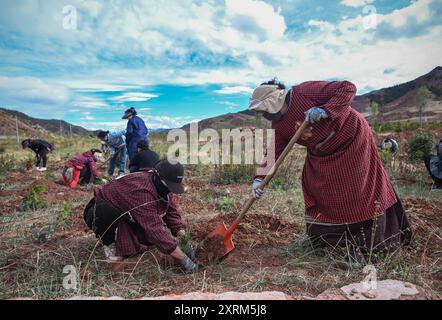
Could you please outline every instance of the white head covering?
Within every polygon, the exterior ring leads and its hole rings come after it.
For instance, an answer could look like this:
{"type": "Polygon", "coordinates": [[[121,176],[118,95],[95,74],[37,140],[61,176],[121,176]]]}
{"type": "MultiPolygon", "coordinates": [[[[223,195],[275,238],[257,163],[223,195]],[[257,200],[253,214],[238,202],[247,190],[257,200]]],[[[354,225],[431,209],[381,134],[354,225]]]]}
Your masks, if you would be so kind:
{"type": "Polygon", "coordinates": [[[280,89],[277,85],[261,85],[255,89],[250,100],[249,106],[249,110],[254,111],[267,112],[273,114],[278,113],[282,108],[284,104],[286,96],[288,92],[284,89],[280,89]]]}

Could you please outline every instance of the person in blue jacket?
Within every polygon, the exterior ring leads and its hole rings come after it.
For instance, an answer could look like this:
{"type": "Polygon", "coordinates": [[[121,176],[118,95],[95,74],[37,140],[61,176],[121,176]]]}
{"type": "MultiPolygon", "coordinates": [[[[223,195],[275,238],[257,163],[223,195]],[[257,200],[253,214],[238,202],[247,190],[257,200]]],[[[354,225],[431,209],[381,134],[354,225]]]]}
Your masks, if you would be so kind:
{"type": "Polygon", "coordinates": [[[109,153],[110,159],[108,171],[109,177],[113,177],[115,168],[117,160],[119,164],[119,176],[124,175],[126,170],[127,151],[126,144],[126,133],[124,130],[112,132],[107,131],[99,130],[97,136],[102,142],[102,152],[105,153],[105,149],[109,147],[110,155],[109,153]]]}
{"type": "Polygon", "coordinates": [[[127,150],[130,162],[132,161],[135,156],[137,152],[137,143],[144,140],[148,141],[148,130],[143,119],[137,116],[137,111],[133,107],[127,110],[126,110],[124,115],[123,115],[122,119],[128,119],[128,122],[126,132],[126,138],[127,150]]]}

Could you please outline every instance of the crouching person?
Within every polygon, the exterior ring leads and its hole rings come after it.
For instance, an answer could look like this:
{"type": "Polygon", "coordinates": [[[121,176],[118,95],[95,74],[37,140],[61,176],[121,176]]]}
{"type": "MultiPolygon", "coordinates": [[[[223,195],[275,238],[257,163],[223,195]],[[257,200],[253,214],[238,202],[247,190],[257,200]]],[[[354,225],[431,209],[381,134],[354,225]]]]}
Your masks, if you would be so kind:
{"type": "Polygon", "coordinates": [[[155,167],[159,160],[159,158],[157,154],[149,148],[149,143],[147,140],[143,140],[138,142],[137,146],[138,152],[133,159],[130,164],[130,171],[131,173],[139,171],[146,171],[155,167]]]}
{"type": "Polygon", "coordinates": [[[134,173],[124,176],[96,189],[95,196],[87,205],[84,212],[84,219],[89,228],[95,232],[97,238],[101,239],[107,260],[111,262],[122,260],[123,258],[140,254],[150,249],[154,246],[162,253],[170,255],[179,261],[183,269],[188,273],[197,272],[197,266],[178,246],[176,241],[165,228],[164,223],[175,238],[184,236],[186,227],[182,220],[174,200],[172,194],[179,194],[185,191],[182,183],[184,170],[182,165],[178,163],[174,165],[165,160],[158,163],[153,170],[134,173]]]}
{"type": "Polygon", "coordinates": [[[431,154],[426,155],[424,160],[427,170],[434,182],[435,187],[439,189],[442,189],[442,138],[439,143],[436,145],[437,155],[431,154]]]}
{"type": "Polygon", "coordinates": [[[73,158],[67,162],[63,171],[62,175],[65,182],[66,186],[74,188],[79,184],[85,184],[90,183],[92,178],[98,178],[101,174],[97,171],[96,164],[98,160],[94,153],[101,153],[101,151],[97,149],[91,149],[91,150],[78,155],[73,158]]]}

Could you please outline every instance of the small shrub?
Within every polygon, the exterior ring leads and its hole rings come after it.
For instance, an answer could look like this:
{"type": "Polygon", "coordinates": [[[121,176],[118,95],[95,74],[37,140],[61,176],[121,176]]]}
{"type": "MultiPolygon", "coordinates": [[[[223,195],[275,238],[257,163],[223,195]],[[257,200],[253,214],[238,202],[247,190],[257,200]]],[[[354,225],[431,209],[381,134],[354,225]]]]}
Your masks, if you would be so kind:
{"type": "Polygon", "coordinates": [[[234,209],[234,203],[233,199],[227,196],[226,196],[219,198],[217,205],[217,209],[221,211],[232,212],[234,209]]]}
{"type": "Polygon", "coordinates": [[[21,206],[21,210],[24,211],[36,210],[48,207],[48,203],[40,199],[39,195],[43,192],[45,191],[45,186],[41,185],[35,185],[31,190],[24,200],[21,206]]]}
{"type": "Polygon", "coordinates": [[[294,186],[294,179],[290,175],[284,174],[276,174],[269,183],[268,186],[271,189],[276,189],[287,190],[294,186]]]}
{"type": "Polygon", "coordinates": [[[255,174],[255,167],[252,165],[221,165],[216,167],[214,175],[212,177],[212,183],[227,185],[228,184],[237,184],[244,183],[252,181],[255,174]]]}
{"type": "Polygon", "coordinates": [[[423,161],[424,157],[431,152],[434,144],[434,138],[432,134],[428,133],[418,133],[410,139],[407,149],[409,159],[413,162],[419,162],[423,161]]]}
{"type": "Polygon", "coordinates": [[[380,149],[382,150],[379,150],[379,154],[382,162],[384,166],[389,166],[391,164],[392,160],[392,155],[389,150],[384,149],[380,149]]]}
{"type": "Polygon", "coordinates": [[[11,170],[15,168],[16,159],[15,159],[13,155],[8,154],[2,155],[4,154],[0,155],[0,175],[4,175],[11,170]]]}
{"type": "Polygon", "coordinates": [[[51,172],[47,172],[45,175],[45,178],[51,180],[55,179],[57,178],[55,174],[51,172]]]}
{"type": "Polygon", "coordinates": [[[65,202],[63,206],[63,211],[59,214],[57,223],[59,227],[64,228],[69,227],[71,223],[71,219],[73,215],[73,211],[72,204],[69,202],[65,202]]]}
{"type": "Polygon", "coordinates": [[[212,190],[213,189],[208,189],[203,192],[203,196],[202,194],[204,200],[208,201],[212,201],[216,198],[217,194],[216,191],[212,190]]]}
{"type": "Polygon", "coordinates": [[[180,237],[178,243],[178,244],[181,250],[188,256],[192,258],[192,252],[194,248],[193,242],[190,233],[185,232],[187,233],[185,235],[180,237]]]}

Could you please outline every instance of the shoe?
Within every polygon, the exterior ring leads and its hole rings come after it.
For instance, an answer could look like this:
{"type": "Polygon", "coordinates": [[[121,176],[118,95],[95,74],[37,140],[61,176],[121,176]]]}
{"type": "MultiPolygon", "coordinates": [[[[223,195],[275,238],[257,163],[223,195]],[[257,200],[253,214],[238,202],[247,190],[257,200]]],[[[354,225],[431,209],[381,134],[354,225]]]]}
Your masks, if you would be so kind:
{"type": "Polygon", "coordinates": [[[115,179],[118,179],[123,177],[127,174],[123,173],[119,173],[118,177],[115,179]]]}
{"type": "Polygon", "coordinates": [[[39,171],[43,172],[48,170],[47,169],[46,167],[42,167],[39,171]]]}
{"type": "Polygon", "coordinates": [[[122,259],[124,258],[120,256],[116,256],[116,250],[115,243],[112,244],[108,246],[105,245],[103,246],[105,255],[108,262],[116,262],[124,260],[122,259]]]}

